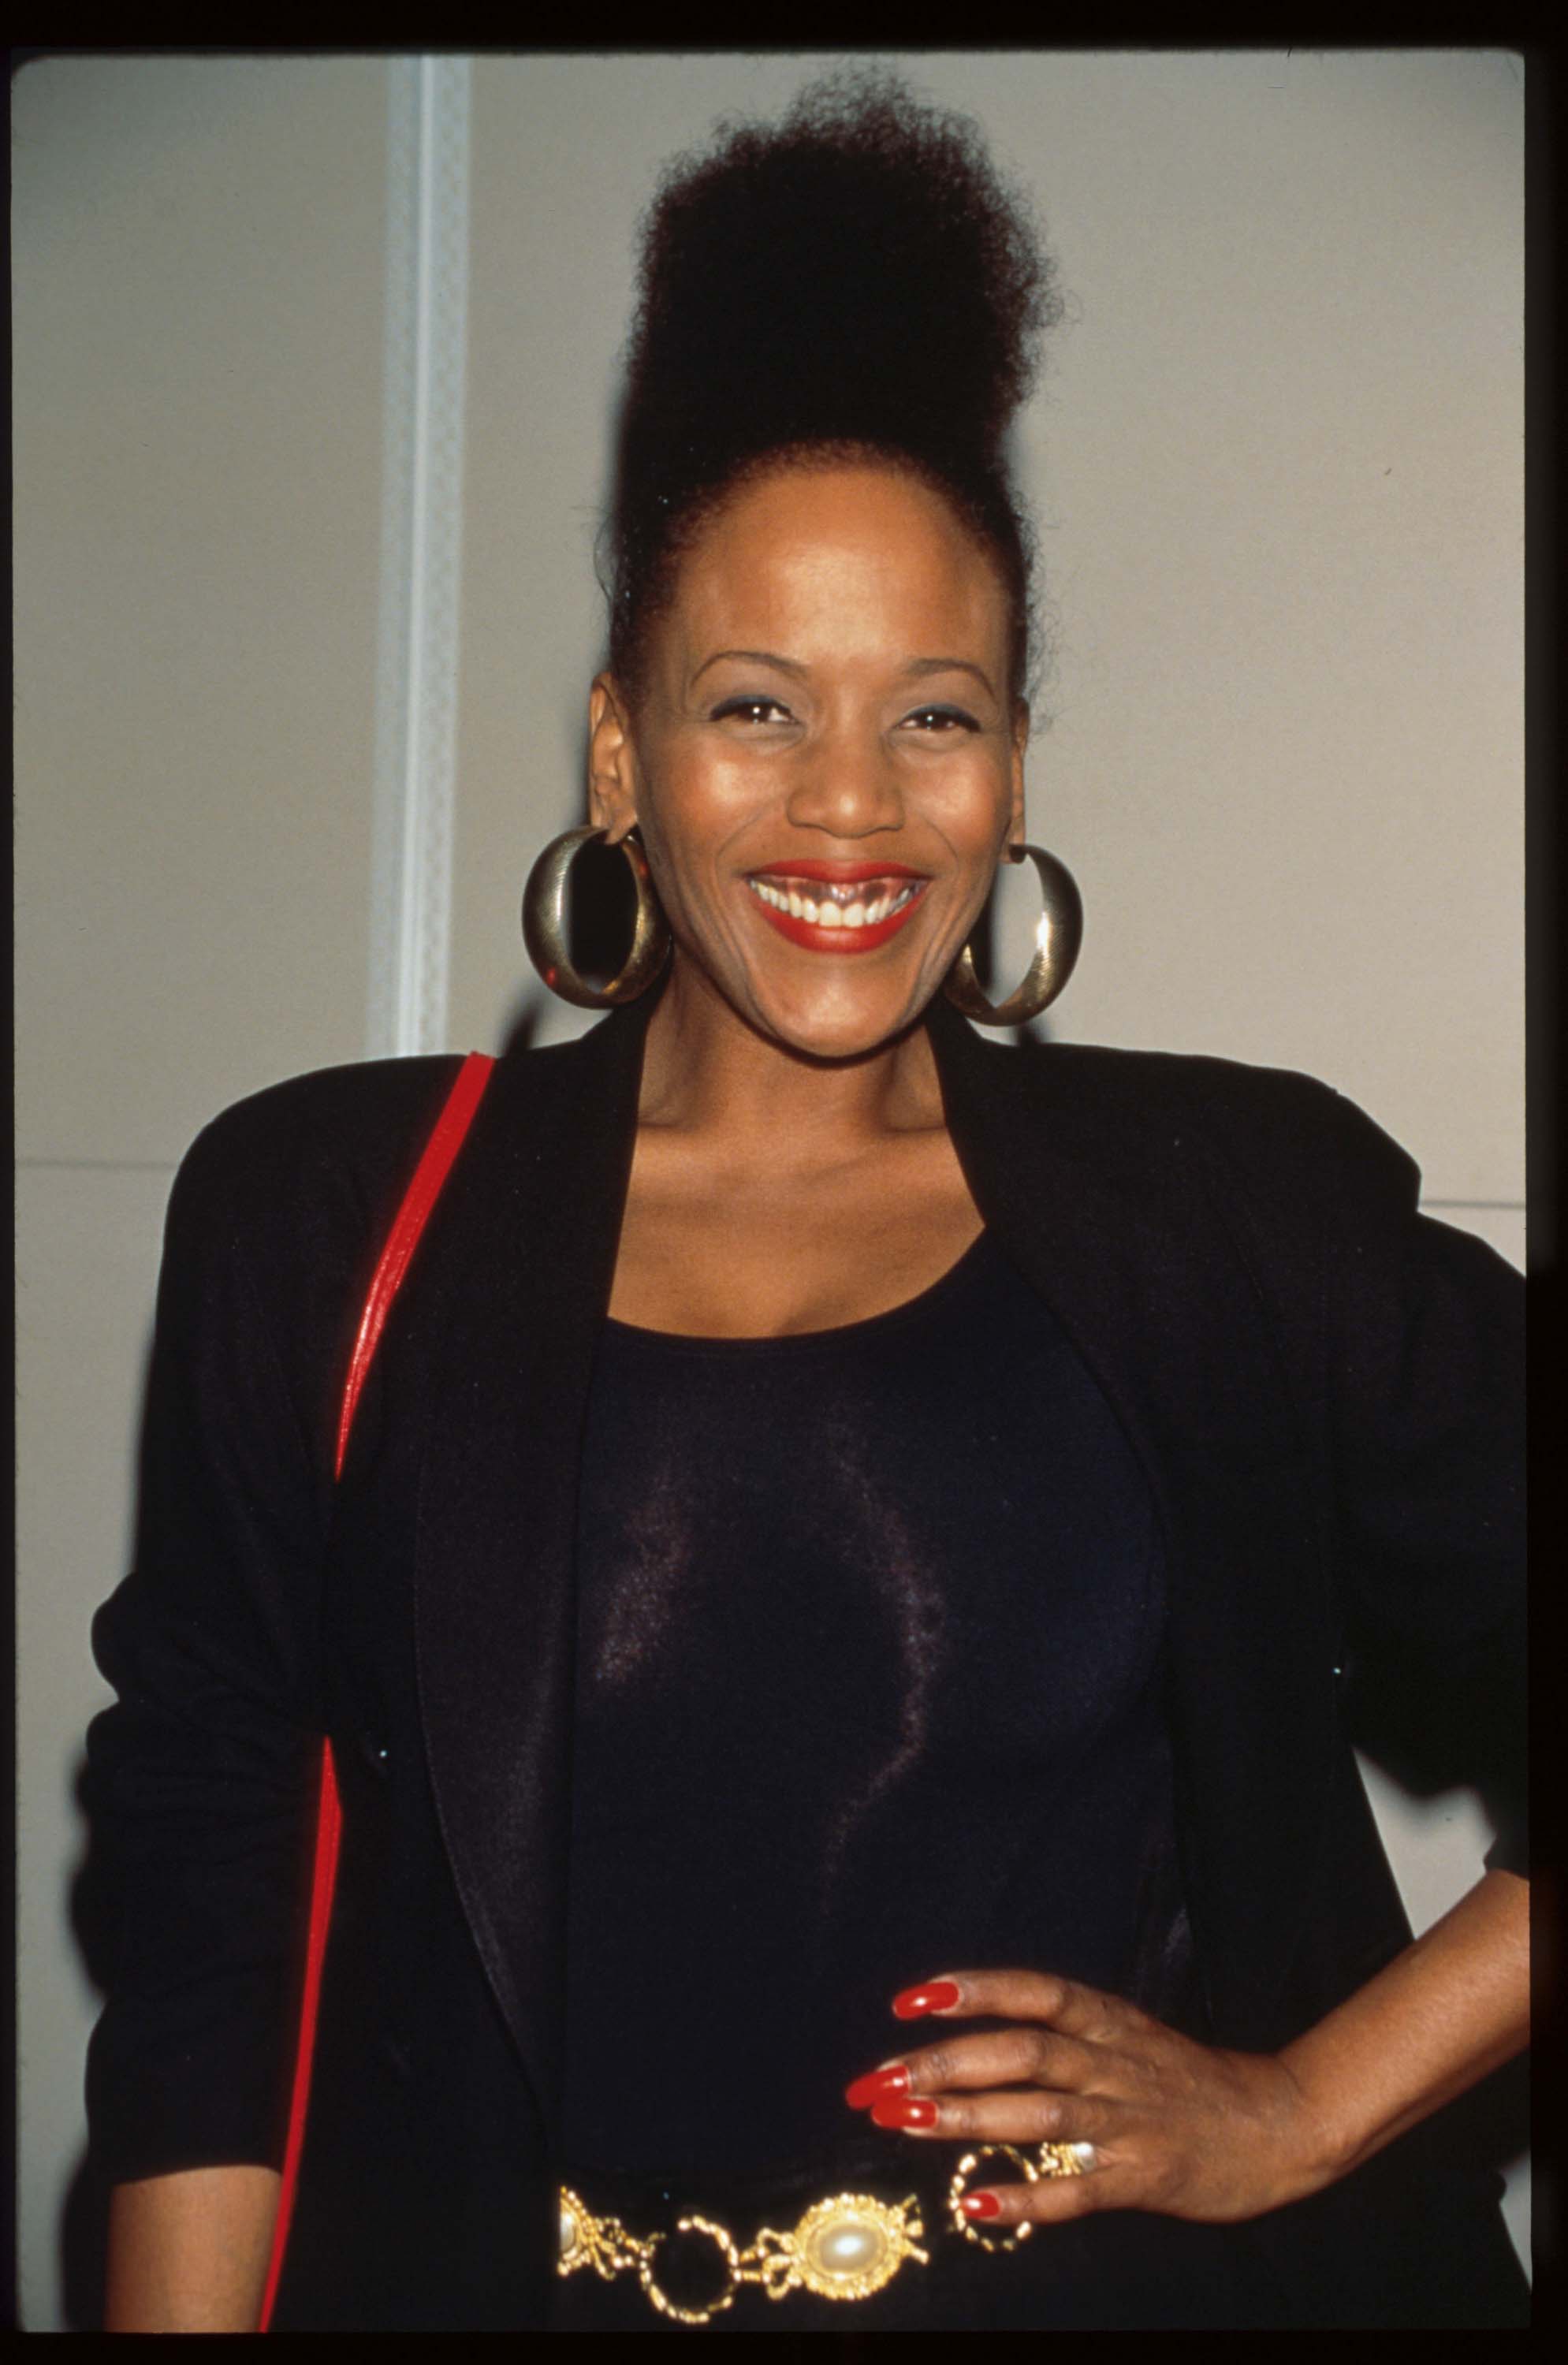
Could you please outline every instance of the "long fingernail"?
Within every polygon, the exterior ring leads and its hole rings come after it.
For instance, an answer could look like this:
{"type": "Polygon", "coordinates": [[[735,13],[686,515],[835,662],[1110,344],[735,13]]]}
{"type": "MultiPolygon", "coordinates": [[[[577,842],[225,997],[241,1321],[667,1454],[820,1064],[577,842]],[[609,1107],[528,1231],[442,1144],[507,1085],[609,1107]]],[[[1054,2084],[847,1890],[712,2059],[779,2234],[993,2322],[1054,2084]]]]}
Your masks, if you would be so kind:
{"type": "Polygon", "coordinates": [[[872,2122],[879,2126],[891,2129],[925,2128],[935,2127],[937,2116],[937,2105],[931,2100],[895,2093],[881,2095],[874,2101],[871,2109],[872,2122]]]}
{"type": "Polygon", "coordinates": [[[854,2109],[867,2109],[882,2095],[908,2090],[911,2074],[904,2065],[897,2064],[864,2075],[851,2083],[845,2091],[845,2101],[854,2109]]]}
{"type": "Polygon", "coordinates": [[[950,2008],[959,2001],[959,1987],[952,1980],[938,1980],[926,1985],[911,1988],[895,1996],[892,2005],[893,2013],[903,2020],[950,2008]]]}
{"type": "Polygon", "coordinates": [[[1001,2202],[994,2193],[981,2191],[967,2193],[961,2197],[959,2205],[963,2213],[971,2218],[994,2219],[1001,2214],[1001,2202]]]}

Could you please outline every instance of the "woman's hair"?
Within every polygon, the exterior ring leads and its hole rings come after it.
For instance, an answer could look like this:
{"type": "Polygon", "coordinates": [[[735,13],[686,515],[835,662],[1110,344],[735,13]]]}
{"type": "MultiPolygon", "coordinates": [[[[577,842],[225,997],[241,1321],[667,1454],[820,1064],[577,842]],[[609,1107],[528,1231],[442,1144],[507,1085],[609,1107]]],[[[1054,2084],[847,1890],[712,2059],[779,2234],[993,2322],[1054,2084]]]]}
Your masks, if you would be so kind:
{"type": "Polygon", "coordinates": [[[610,666],[635,694],[643,680],[648,627],[670,595],[678,557],[727,496],[747,480],[785,465],[889,460],[944,494],[995,559],[1012,612],[1011,686],[1021,694],[1033,654],[1032,536],[1008,482],[1005,432],[1032,379],[1039,335],[1062,308],[1027,200],[1003,185],[972,121],[921,104],[887,71],[844,69],[805,88],[777,125],[722,122],[709,146],[671,162],[644,219],[610,534],[610,666]]]}

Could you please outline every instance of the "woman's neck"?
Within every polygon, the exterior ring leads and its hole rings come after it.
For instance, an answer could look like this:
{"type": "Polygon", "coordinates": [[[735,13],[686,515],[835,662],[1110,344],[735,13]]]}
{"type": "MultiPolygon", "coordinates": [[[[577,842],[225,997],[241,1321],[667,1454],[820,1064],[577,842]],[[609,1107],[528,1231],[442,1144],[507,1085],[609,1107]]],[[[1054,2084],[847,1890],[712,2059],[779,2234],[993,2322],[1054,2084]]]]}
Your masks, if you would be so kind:
{"type": "Polygon", "coordinates": [[[816,1164],[825,1154],[843,1154],[879,1136],[941,1128],[945,1123],[935,1065],[925,1027],[920,1023],[860,1057],[818,1060],[771,1039],[739,1015],[678,953],[674,970],[648,1025],[639,1105],[640,1125],[707,1136],[711,1148],[725,1146],[739,1159],[753,1145],[778,1162],[816,1164]]]}

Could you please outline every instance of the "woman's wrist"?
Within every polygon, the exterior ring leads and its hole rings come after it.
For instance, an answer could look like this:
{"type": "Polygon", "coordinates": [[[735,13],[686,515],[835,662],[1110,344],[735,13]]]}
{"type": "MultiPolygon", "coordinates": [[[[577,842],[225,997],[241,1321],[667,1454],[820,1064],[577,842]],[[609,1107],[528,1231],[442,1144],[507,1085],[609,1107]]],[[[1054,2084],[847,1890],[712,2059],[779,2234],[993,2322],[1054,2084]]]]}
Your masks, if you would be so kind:
{"type": "Polygon", "coordinates": [[[1313,2047],[1316,2028],[1270,2057],[1272,2068],[1283,2076],[1291,2101],[1282,2121],[1276,2191],[1268,2205],[1273,2208],[1307,2196],[1337,2181],[1360,2163],[1370,2130],[1360,2124],[1355,2097],[1327,2068],[1313,2047]]]}

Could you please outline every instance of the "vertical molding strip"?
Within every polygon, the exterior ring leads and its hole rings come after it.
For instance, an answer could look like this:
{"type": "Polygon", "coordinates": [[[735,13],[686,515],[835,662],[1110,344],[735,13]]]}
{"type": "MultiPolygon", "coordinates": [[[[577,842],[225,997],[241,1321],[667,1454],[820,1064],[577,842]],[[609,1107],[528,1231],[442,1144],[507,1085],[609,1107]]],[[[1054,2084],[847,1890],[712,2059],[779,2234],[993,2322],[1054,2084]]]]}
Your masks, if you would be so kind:
{"type": "Polygon", "coordinates": [[[388,61],[383,506],[373,818],[367,1055],[383,1058],[445,1048],[457,702],[468,258],[470,59],[420,56],[388,61]]]}

